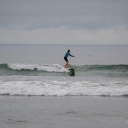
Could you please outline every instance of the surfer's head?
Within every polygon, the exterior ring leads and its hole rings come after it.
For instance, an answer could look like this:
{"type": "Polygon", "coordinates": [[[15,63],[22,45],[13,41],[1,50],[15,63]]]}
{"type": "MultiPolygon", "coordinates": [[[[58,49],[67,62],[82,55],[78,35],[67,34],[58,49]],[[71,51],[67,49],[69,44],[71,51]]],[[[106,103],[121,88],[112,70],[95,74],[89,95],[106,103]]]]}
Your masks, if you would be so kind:
{"type": "Polygon", "coordinates": [[[70,52],[70,50],[67,51],[70,52]]]}

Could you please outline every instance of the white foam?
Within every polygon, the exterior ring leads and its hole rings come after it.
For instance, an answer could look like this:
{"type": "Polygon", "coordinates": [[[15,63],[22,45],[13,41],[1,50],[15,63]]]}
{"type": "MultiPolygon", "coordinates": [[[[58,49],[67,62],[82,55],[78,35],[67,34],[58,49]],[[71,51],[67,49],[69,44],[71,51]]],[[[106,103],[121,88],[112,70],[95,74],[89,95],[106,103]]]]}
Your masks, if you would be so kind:
{"type": "Polygon", "coordinates": [[[36,95],[42,96],[40,95],[47,96],[75,96],[73,95],[78,96],[121,96],[128,95],[128,85],[124,85],[122,84],[121,86],[116,84],[115,82],[102,83],[93,83],[86,81],[79,81],[75,82],[67,81],[68,82],[62,81],[56,81],[44,80],[42,81],[4,81],[0,81],[0,94],[2,95],[6,94],[13,95],[36,95]]]}
{"type": "Polygon", "coordinates": [[[58,64],[48,64],[50,65],[46,64],[48,65],[38,64],[22,64],[14,63],[12,64],[8,64],[8,67],[14,70],[20,70],[25,69],[26,71],[26,69],[30,70],[34,70],[34,69],[46,71],[51,72],[67,72],[67,70],[62,66],[58,64]]]}

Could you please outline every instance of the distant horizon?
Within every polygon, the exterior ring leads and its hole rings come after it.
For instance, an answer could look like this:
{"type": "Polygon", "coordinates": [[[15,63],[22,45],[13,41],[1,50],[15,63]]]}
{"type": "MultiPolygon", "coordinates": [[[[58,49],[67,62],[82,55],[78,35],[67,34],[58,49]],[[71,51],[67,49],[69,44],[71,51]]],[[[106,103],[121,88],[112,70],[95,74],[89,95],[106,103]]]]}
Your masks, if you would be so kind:
{"type": "Polygon", "coordinates": [[[103,45],[101,46],[106,46],[110,45],[111,46],[128,46],[128,44],[56,44],[58,43],[54,44],[47,44],[49,43],[45,44],[31,44],[25,43],[27,44],[23,43],[25,44],[21,43],[22,44],[16,44],[12,43],[14,44],[0,44],[1,45],[83,45],[92,46],[90,45],[96,46],[103,45]]]}

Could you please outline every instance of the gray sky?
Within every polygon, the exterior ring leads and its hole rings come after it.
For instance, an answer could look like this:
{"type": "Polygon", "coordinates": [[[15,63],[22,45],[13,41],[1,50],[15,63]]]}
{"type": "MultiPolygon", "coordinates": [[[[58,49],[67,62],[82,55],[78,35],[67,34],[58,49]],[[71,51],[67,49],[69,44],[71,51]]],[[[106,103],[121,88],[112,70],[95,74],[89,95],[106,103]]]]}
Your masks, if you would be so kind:
{"type": "Polygon", "coordinates": [[[12,44],[10,43],[19,44],[27,44],[25,43],[32,44],[70,44],[128,44],[128,0],[0,0],[0,44],[12,44]]]}

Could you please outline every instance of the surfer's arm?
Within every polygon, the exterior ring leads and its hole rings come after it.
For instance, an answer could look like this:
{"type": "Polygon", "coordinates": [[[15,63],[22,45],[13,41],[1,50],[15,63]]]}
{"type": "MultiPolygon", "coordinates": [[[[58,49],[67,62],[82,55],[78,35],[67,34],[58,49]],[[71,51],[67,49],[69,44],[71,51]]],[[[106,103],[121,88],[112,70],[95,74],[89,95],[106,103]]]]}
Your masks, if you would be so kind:
{"type": "Polygon", "coordinates": [[[74,56],[70,54],[71,57],[76,57],[74,56]]]}

